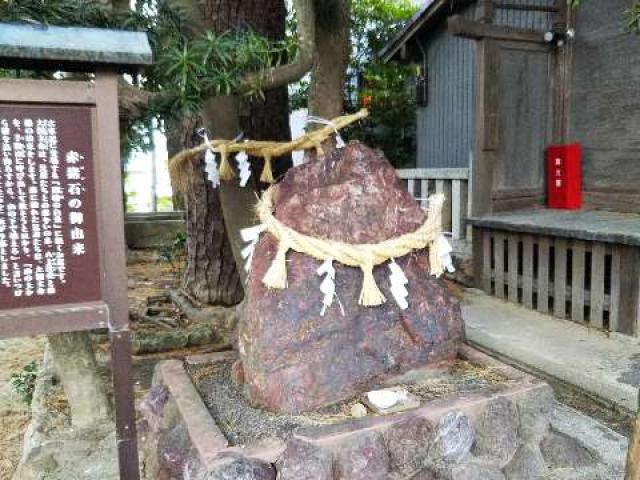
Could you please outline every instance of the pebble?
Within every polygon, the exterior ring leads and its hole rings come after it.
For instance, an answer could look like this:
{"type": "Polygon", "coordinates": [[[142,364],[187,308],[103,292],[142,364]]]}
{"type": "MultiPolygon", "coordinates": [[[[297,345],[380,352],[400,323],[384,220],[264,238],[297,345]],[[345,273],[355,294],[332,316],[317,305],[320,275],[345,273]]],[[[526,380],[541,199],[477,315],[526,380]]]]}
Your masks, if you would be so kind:
{"type": "Polygon", "coordinates": [[[361,403],[357,403],[351,407],[351,416],[355,418],[359,418],[367,416],[368,412],[366,407],[362,404],[361,403]]]}

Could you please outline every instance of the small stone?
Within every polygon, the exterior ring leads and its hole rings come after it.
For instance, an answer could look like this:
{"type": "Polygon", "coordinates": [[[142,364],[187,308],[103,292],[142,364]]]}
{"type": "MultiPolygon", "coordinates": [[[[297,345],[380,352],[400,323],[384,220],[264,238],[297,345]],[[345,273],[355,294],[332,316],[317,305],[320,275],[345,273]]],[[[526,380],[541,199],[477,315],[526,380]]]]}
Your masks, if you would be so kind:
{"type": "Polygon", "coordinates": [[[519,436],[521,440],[525,442],[538,443],[546,436],[549,430],[551,418],[555,403],[555,397],[553,391],[549,385],[545,383],[541,383],[527,395],[523,396],[516,400],[517,407],[520,419],[519,426],[519,436]]]}
{"type": "Polygon", "coordinates": [[[350,413],[352,417],[356,418],[360,418],[364,417],[368,415],[368,411],[366,407],[362,404],[360,403],[355,403],[351,408],[350,413]]]}
{"type": "Polygon", "coordinates": [[[258,459],[246,457],[238,454],[226,454],[220,456],[220,460],[213,466],[210,471],[204,478],[204,480],[276,480],[276,471],[272,465],[258,459]]]}
{"type": "Polygon", "coordinates": [[[322,448],[307,440],[295,436],[288,442],[285,450],[277,463],[278,477],[279,480],[333,480],[333,455],[329,450],[322,448]]]}
{"type": "Polygon", "coordinates": [[[378,432],[365,430],[349,436],[348,440],[334,446],[335,464],[335,480],[386,480],[389,469],[389,459],[382,436],[378,432]]]}
{"type": "Polygon", "coordinates": [[[507,480],[530,480],[538,478],[544,475],[547,471],[545,462],[541,452],[537,445],[527,445],[520,446],[511,462],[503,469],[507,480]]]}
{"type": "Polygon", "coordinates": [[[408,474],[418,471],[424,466],[433,437],[433,425],[424,417],[411,415],[392,425],[383,433],[390,459],[390,470],[408,474]]]}
{"type": "Polygon", "coordinates": [[[451,480],[505,480],[504,474],[496,467],[474,464],[467,464],[463,465],[459,465],[453,468],[451,472],[451,480]]]}
{"type": "Polygon", "coordinates": [[[514,403],[507,398],[501,396],[491,402],[476,424],[476,439],[473,451],[474,455],[489,460],[498,462],[501,467],[505,466],[510,461],[518,447],[518,411],[514,403]]]}
{"type": "Polygon", "coordinates": [[[576,440],[564,434],[552,431],[541,443],[540,448],[543,456],[549,466],[553,468],[578,468],[593,465],[595,462],[593,455],[576,440]]]}
{"type": "Polygon", "coordinates": [[[411,480],[441,480],[441,477],[438,477],[438,475],[432,471],[427,469],[425,469],[416,474],[415,476],[411,477],[411,480]]]}
{"type": "Polygon", "coordinates": [[[243,385],[245,382],[244,369],[241,361],[238,360],[233,363],[231,371],[231,377],[233,382],[237,385],[243,385]]]}
{"type": "Polygon", "coordinates": [[[430,459],[435,463],[455,464],[460,463],[469,453],[475,440],[475,431],[468,417],[463,413],[459,411],[451,411],[441,418],[438,424],[433,445],[429,453],[430,459]]]}

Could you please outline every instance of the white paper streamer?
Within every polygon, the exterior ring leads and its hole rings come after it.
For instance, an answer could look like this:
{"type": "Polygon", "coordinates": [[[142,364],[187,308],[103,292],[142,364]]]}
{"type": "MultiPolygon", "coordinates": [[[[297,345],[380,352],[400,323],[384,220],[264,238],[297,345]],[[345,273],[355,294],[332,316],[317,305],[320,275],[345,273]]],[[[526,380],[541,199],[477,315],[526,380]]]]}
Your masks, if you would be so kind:
{"type": "Polygon", "coordinates": [[[436,246],[443,265],[446,270],[450,273],[454,273],[456,270],[454,266],[453,261],[451,254],[453,250],[452,246],[444,235],[442,235],[438,238],[436,246]]]}
{"type": "Polygon", "coordinates": [[[207,174],[207,178],[211,183],[214,189],[220,185],[220,179],[218,167],[216,160],[216,156],[214,152],[210,149],[208,149],[205,154],[205,171],[207,174]]]}
{"type": "Polygon", "coordinates": [[[242,241],[248,244],[241,250],[241,255],[245,262],[245,271],[247,274],[250,272],[252,260],[256,245],[261,235],[268,228],[263,223],[255,226],[246,228],[240,231],[242,241]]]}
{"type": "Polygon", "coordinates": [[[390,280],[391,285],[390,290],[397,304],[402,310],[406,310],[409,306],[407,299],[409,293],[406,287],[409,281],[402,269],[395,261],[395,259],[391,259],[389,266],[391,271],[390,280]]]}
{"type": "Polygon", "coordinates": [[[335,269],[333,266],[333,259],[328,259],[317,269],[316,274],[319,276],[326,276],[319,287],[324,296],[323,299],[323,305],[320,314],[324,316],[328,308],[332,305],[335,294],[335,269]]]}
{"type": "Polygon", "coordinates": [[[246,187],[248,181],[252,174],[250,162],[248,160],[248,155],[243,151],[236,154],[236,161],[238,166],[239,172],[240,185],[242,188],[246,187]]]}
{"type": "MultiPolygon", "coordinates": [[[[205,173],[207,174],[207,178],[211,183],[214,189],[220,185],[220,180],[219,171],[216,159],[216,155],[212,148],[208,148],[205,153],[205,173]]],[[[197,132],[204,140],[205,144],[209,144],[209,139],[205,129],[201,129],[197,132]]]]}
{"type": "Polygon", "coordinates": [[[334,129],[336,137],[336,148],[339,149],[345,148],[346,144],[340,134],[336,124],[331,121],[324,118],[319,117],[315,116],[308,116],[305,123],[313,123],[325,125],[330,126],[334,129]]]}

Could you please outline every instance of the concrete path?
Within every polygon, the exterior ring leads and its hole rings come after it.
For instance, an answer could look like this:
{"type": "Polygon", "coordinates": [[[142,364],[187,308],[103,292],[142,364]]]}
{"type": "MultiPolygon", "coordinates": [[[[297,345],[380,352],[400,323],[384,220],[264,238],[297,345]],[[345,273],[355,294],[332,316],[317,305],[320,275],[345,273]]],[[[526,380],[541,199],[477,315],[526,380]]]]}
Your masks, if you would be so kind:
{"type": "Polygon", "coordinates": [[[469,342],[483,350],[509,360],[526,369],[537,371],[573,385],[600,398],[611,402],[630,411],[637,411],[638,388],[640,384],[640,345],[637,340],[619,335],[609,335],[565,320],[556,319],[486,295],[476,290],[467,290],[462,304],[469,342]]]}

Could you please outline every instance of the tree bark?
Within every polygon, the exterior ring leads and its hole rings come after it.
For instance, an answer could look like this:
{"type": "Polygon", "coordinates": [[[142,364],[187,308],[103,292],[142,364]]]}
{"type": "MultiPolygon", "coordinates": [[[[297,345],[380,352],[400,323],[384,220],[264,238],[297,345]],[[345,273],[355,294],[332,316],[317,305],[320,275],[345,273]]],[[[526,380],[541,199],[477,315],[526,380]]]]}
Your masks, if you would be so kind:
{"type": "MultiPolygon", "coordinates": [[[[206,252],[211,264],[219,264],[222,271],[229,272],[228,262],[235,261],[235,271],[240,279],[240,290],[245,279],[244,262],[240,254],[241,249],[240,230],[255,223],[255,217],[252,207],[255,203],[258,186],[256,180],[262,168],[262,160],[252,159],[252,178],[247,188],[240,188],[236,180],[225,182],[216,190],[211,189],[208,181],[206,186],[194,185],[201,193],[191,192],[186,198],[186,212],[203,212],[204,202],[208,202],[207,217],[193,224],[194,229],[188,230],[190,251],[206,252]],[[224,236],[230,247],[219,248],[220,242],[213,244],[209,241],[214,238],[213,229],[220,235],[224,236]],[[228,257],[215,260],[216,256],[222,254],[228,257]],[[203,187],[210,190],[203,194],[203,187]],[[211,234],[200,233],[201,229],[211,234]],[[224,225],[219,222],[224,217],[224,225]]],[[[265,92],[265,100],[249,101],[235,97],[214,97],[207,102],[202,112],[202,122],[211,137],[232,139],[242,131],[246,138],[254,140],[290,140],[287,85],[265,92]]],[[[283,39],[285,35],[286,11],[284,0],[208,0],[196,3],[192,0],[178,0],[178,2],[191,17],[196,32],[212,31],[220,34],[230,30],[248,27],[273,40],[283,39]]],[[[187,291],[200,301],[204,296],[202,283],[199,291],[194,291],[192,285],[199,285],[192,278],[202,257],[189,252],[185,285],[187,291]]],[[[212,277],[209,286],[212,292],[222,293],[223,285],[231,286],[236,284],[221,276],[217,285],[212,277]]],[[[274,166],[274,175],[282,175],[291,164],[290,158],[277,160],[274,166]]],[[[229,291],[224,300],[235,298],[239,301],[243,298],[229,291]]],[[[201,170],[196,176],[196,183],[202,179],[201,170]]],[[[231,158],[231,165],[235,168],[235,160],[231,158]]],[[[229,304],[222,301],[214,303],[229,304]]]]}
{"type": "Polygon", "coordinates": [[[49,345],[70,406],[72,425],[77,428],[87,428],[111,420],[111,409],[106,392],[104,379],[99,375],[94,351],[89,336],[86,332],[75,332],[48,336],[49,345]]]}
{"type": "Polygon", "coordinates": [[[316,56],[312,72],[312,78],[309,97],[309,108],[310,114],[324,118],[331,119],[342,114],[344,101],[344,84],[350,53],[350,22],[351,0],[315,0],[317,17],[315,34],[316,56]]]}
{"type": "MultiPolygon", "coordinates": [[[[243,298],[243,289],[234,258],[230,241],[227,236],[221,205],[221,198],[219,190],[213,188],[204,171],[204,153],[194,166],[185,200],[185,208],[187,232],[187,265],[183,281],[183,288],[191,297],[204,304],[230,306],[238,304],[243,298]]],[[[193,128],[187,128],[182,130],[192,135],[191,141],[183,142],[187,148],[199,142],[193,135],[193,128]]]]}

